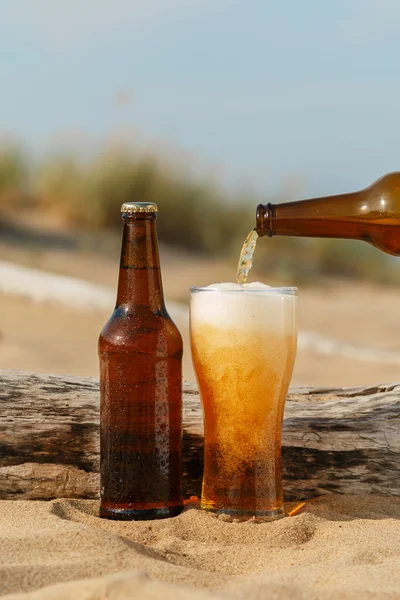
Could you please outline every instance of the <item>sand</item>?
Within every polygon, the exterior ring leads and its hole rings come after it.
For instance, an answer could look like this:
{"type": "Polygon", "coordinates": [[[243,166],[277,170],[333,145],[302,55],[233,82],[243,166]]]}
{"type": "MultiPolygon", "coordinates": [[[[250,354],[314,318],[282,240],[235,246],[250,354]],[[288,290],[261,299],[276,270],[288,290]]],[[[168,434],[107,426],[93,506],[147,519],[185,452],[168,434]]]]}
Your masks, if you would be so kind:
{"type": "MultiPolygon", "coordinates": [[[[330,386],[373,385],[378,383],[398,381],[400,362],[400,325],[398,314],[399,289],[366,282],[330,280],[317,282],[312,286],[300,285],[298,309],[299,315],[299,332],[310,344],[300,344],[291,385],[330,386]],[[365,356],[365,350],[376,353],[376,358],[365,356]]],[[[78,310],[65,304],[38,302],[3,291],[0,296],[0,368],[85,376],[98,376],[97,339],[101,329],[110,315],[113,300],[108,308],[102,308],[98,297],[89,310],[78,310]]],[[[32,247],[0,241],[0,261],[9,261],[27,268],[40,269],[44,272],[77,278],[108,289],[113,299],[117,281],[120,239],[110,255],[100,254],[86,248],[64,249],[57,247],[32,247]]],[[[231,279],[237,263],[231,260],[194,257],[187,253],[161,247],[160,252],[165,296],[168,302],[188,303],[190,285],[203,285],[231,279]]],[[[184,339],[183,377],[190,382],[194,380],[189,344],[188,319],[186,315],[173,315],[184,339]]],[[[266,282],[269,274],[261,272],[257,277],[266,282]]],[[[281,285],[282,281],[268,281],[274,285],[281,285]]],[[[54,292],[61,293],[57,286],[54,292]]]]}
{"type": "MultiPolygon", "coordinates": [[[[333,386],[371,385],[399,380],[400,362],[391,362],[378,356],[376,361],[367,361],[343,354],[340,344],[348,344],[362,348],[374,348],[400,354],[400,326],[398,316],[399,289],[355,284],[339,284],[328,289],[318,288],[301,289],[299,295],[299,326],[301,331],[314,333],[337,342],[339,347],[318,352],[311,347],[299,347],[291,385],[333,386]]],[[[1,368],[47,373],[98,377],[97,343],[99,332],[109,317],[110,311],[106,310],[79,311],[56,305],[32,301],[14,296],[0,294],[0,360],[1,368]]],[[[176,322],[184,338],[184,359],[183,363],[184,379],[193,382],[194,376],[191,361],[187,318],[177,318],[176,322]]]]}
{"type": "Polygon", "coordinates": [[[294,515],[272,523],[232,523],[199,510],[196,504],[189,504],[183,513],[175,519],[146,522],[113,522],[97,518],[98,502],[86,500],[56,500],[49,502],[25,501],[0,501],[0,593],[5,600],[42,600],[54,599],[95,600],[158,599],[167,600],[220,598],[269,600],[282,599],[379,599],[400,598],[400,498],[326,495],[301,506],[287,505],[287,511],[294,511],[294,515]]]}
{"type": "MultiPolygon", "coordinates": [[[[400,598],[400,498],[340,496],[330,495],[305,504],[295,515],[270,524],[229,523],[190,506],[176,519],[143,523],[118,523],[99,520],[97,501],[57,500],[49,502],[0,501],[0,597],[9,600],[132,600],[198,600],[230,598],[238,600],[303,600],[389,599],[400,598]]],[[[368,361],[343,354],[341,344],[400,352],[399,289],[354,282],[327,282],[299,290],[299,328],[337,341],[337,352],[315,351],[315,345],[298,350],[293,385],[366,385],[399,380],[399,366],[396,362],[368,361]]],[[[98,375],[97,336],[110,313],[106,310],[79,311],[46,302],[35,303],[15,295],[0,295],[0,363],[2,368],[77,375],[98,375]]],[[[84,279],[115,289],[118,257],[107,259],[90,253],[59,250],[23,250],[0,245],[0,259],[84,279]]],[[[229,280],[232,266],[227,262],[191,259],[162,252],[164,286],[166,298],[187,303],[188,286],[229,280]]],[[[194,379],[188,350],[183,361],[185,379],[194,379]]],[[[177,322],[188,349],[187,322],[177,322]]]]}

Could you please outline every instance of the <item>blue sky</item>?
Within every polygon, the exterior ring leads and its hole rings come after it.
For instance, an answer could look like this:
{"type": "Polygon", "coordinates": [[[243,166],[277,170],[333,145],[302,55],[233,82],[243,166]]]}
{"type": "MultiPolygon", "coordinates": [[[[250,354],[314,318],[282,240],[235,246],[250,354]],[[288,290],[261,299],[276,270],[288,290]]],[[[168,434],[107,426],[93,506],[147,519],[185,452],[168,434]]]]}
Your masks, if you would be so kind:
{"type": "Polygon", "coordinates": [[[37,154],[63,148],[95,149],[115,138],[128,144],[155,146],[167,155],[188,156],[192,165],[234,187],[249,186],[258,192],[312,195],[343,192],[363,187],[387,171],[400,170],[400,2],[394,0],[117,0],[0,0],[0,136],[16,138],[37,154]]]}

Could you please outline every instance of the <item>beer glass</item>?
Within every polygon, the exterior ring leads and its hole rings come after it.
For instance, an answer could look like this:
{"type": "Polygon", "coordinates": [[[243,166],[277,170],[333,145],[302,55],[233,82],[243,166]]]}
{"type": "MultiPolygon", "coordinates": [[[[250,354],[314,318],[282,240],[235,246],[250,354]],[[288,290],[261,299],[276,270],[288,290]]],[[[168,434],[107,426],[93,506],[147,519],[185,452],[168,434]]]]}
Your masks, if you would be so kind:
{"type": "Polygon", "coordinates": [[[190,326],[192,358],[201,398],[204,420],[204,467],[201,502],[201,508],[218,513],[225,513],[238,518],[256,517],[265,520],[273,520],[284,516],[281,470],[281,437],[284,406],[294,364],[297,342],[297,288],[273,288],[260,284],[220,284],[213,286],[191,289],[190,326]]]}

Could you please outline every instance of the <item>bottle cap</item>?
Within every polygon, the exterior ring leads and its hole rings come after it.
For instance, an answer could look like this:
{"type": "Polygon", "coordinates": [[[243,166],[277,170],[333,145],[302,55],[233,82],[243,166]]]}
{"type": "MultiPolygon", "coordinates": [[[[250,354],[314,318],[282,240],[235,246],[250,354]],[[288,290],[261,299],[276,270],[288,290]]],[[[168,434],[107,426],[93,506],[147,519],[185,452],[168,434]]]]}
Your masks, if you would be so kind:
{"type": "Polygon", "coordinates": [[[121,213],[158,213],[158,208],[155,203],[143,202],[125,202],[121,207],[121,213]]]}

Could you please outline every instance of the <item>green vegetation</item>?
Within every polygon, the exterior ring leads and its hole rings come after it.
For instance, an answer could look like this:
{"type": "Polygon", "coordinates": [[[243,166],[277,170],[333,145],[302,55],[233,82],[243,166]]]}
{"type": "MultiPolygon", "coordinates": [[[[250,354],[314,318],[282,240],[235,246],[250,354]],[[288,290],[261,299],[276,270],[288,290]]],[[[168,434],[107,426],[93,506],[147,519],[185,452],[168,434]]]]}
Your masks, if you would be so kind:
{"type": "MultiPolygon", "coordinates": [[[[159,156],[148,154],[138,155],[127,150],[104,151],[86,161],[71,155],[56,155],[35,165],[27,160],[23,152],[17,146],[7,146],[0,150],[0,211],[6,217],[11,207],[22,206],[54,214],[71,227],[86,230],[121,230],[120,207],[124,201],[143,201],[156,202],[161,210],[157,226],[161,242],[193,252],[217,256],[232,256],[236,260],[244,238],[255,222],[255,210],[258,200],[250,197],[238,199],[230,197],[215,184],[191,175],[181,167],[171,164],[159,156]]],[[[398,282],[400,271],[391,258],[364,243],[333,240],[315,240],[291,238],[275,238],[258,243],[256,265],[262,265],[261,272],[294,284],[312,281],[327,276],[375,280],[383,283],[398,282]]]]}
{"type": "Polygon", "coordinates": [[[23,154],[17,146],[13,145],[5,145],[2,149],[0,146],[0,208],[3,203],[8,203],[17,198],[21,198],[26,193],[26,189],[28,169],[27,163],[23,154]]]}
{"type": "Polygon", "coordinates": [[[244,237],[243,219],[247,220],[250,227],[255,216],[249,208],[238,203],[233,206],[223,198],[219,189],[205,181],[200,181],[165,163],[156,156],[135,156],[125,151],[99,153],[91,162],[79,162],[73,157],[57,157],[43,163],[34,175],[34,194],[37,204],[48,210],[55,210],[73,225],[86,228],[113,229],[121,227],[120,206],[127,201],[145,201],[158,203],[161,216],[158,221],[158,231],[160,240],[168,244],[198,252],[212,254],[221,252],[244,237]]]}

